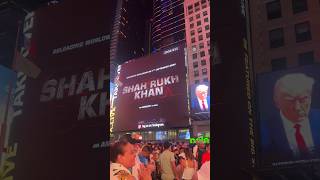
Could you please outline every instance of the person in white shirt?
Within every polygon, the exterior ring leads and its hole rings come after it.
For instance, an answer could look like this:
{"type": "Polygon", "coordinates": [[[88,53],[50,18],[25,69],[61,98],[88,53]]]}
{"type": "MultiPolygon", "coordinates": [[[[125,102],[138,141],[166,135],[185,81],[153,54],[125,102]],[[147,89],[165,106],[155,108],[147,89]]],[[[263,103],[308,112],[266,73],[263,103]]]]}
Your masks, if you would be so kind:
{"type": "Polygon", "coordinates": [[[210,180],[210,161],[206,161],[197,172],[198,173],[195,173],[192,179],[193,180],[210,180]]]}
{"type": "Polygon", "coordinates": [[[267,120],[261,121],[261,135],[262,149],[263,153],[271,153],[271,156],[277,159],[290,159],[295,158],[299,159],[304,158],[314,157],[314,155],[319,154],[320,146],[320,113],[319,109],[311,109],[311,96],[313,91],[314,79],[301,73],[292,73],[279,78],[274,87],[274,101],[275,105],[279,111],[278,115],[275,115],[267,120]]]}

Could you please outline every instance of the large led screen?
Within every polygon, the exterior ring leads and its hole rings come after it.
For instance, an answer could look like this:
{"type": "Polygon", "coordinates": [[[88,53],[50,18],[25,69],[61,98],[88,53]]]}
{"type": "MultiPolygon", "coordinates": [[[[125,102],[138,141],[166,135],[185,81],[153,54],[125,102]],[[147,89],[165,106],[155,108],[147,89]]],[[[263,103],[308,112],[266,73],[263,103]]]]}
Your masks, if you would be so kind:
{"type": "Polygon", "coordinates": [[[142,129],[153,129],[177,127],[184,127],[188,126],[188,113],[186,77],[186,72],[184,48],[183,44],[157,53],[152,55],[132,60],[118,67],[118,85],[117,96],[114,95],[116,106],[114,127],[113,131],[124,131],[142,129]]]}
{"type": "MultiPolygon", "coordinates": [[[[13,100],[13,93],[15,90],[16,84],[16,80],[17,76],[15,72],[4,67],[5,66],[0,66],[0,149],[8,149],[9,145],[8,141],[11,133],[11,127],[13,119],[14,111],[12,106],[13,100]]],[[[5,168],[4,164],[7,163],[10,157],[9,152],[5,150],[0,152],[0,172],[4,172],[5,168]]],[[[5,174],[4,176],[5,178],[7,174],[5,174]]]]}
{"type": "Polygon", "coordinates": [[[210,91],[209,87],[210,87],[209,83],[202,83],[200,84],[195,84],[191,85],[191,93],[190,91],[191,97],[191,113],[194,115],[210,115],[210,91]]]}
{"type": "Polygon", "coordinates": [[[59,179],[63,180],[76,179],[107,179],[104,171],[107,163],[101,159],[106,159],[106,146],[108,125],[107,120],[109,104],[109,86],[108,63],[110,44],[110,37],[112,13],[112,1],[97,0],[93,3],[66,1],[50,6],[45,6],[27,14],[21,28],[21,36],[18,40],[17,49],[23,57],[40,69],[40,74],[35,73],[22,58],[16,58],[17,64],[21,64],[17,74],[16,90],[14,92],[14,119],[11,127],[13,132],[8,141],[8,150],[12,151],[9,159],[12,167],[6,169],[7,173],[4,179],[25,180],[29,179],[40,180],[44,179],[48,180],[59,179]],[[31,73],[38,74],[30,77],[20,71],[21,68],[31,73]]]}
{"type": "Polygon", "coordinates": [[[260,113],[260,132],[259,136],[260,144],[261,166],[284,166],[293,165],[299,163],[304,163],[318,161],[320,154],[320,69],[319,65],[313,65],[287,70],[258,75],[258,86],[259,98],[258,102],[260,113]]]}

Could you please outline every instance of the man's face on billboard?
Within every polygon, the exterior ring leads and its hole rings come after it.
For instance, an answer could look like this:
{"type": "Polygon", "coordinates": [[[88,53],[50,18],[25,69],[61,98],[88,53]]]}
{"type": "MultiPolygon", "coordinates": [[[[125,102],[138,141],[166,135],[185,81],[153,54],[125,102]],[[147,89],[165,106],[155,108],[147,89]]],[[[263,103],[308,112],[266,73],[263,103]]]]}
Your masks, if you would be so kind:
{"type": "Polygon", "coordinates": [[[203,85],[201,87],[201,85],[197,87],[196,90],[196,96],[201,100],[205,100],[207,97],[207,93],[208,89],[207,86],[203,85]]]}
{"type": "Polygon", "coordinates": [[[279,108],[285,117],[289,120],[295,123],[300,122],[308,118],[309,110],[310,112],[311,98],[311,91],[309,90],[305,90],[304,92],[297,94],[293,94],[279,89],[280,92],[278,94],[275,100],[278,108],[279,108]]]}

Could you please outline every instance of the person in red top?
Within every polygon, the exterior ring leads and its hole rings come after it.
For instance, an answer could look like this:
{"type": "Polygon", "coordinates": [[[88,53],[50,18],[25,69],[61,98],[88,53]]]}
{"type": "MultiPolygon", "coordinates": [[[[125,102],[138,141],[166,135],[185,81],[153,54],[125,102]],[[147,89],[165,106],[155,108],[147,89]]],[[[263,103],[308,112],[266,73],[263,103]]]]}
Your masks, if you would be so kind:
{"type": "Polygon", "coordinates": [[[206,161],[210,161],[210,146],[208,143],[206,146],[206,151],[207,152],[203,153],[202,158],[201,165],[205,163],[206,161]]]}

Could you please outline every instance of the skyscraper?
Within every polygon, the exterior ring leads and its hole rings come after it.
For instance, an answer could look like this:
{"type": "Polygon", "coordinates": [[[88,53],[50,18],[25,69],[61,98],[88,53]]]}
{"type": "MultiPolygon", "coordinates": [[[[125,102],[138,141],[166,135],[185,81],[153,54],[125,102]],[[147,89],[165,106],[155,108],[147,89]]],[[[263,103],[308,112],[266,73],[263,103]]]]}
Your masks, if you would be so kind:
{"type": "Polygon", "coordinates": [[[141,9],[150,9],[150,7],[144,7],[147,3],[141,0],[134,1],[122,0],[118,0],[116,7],[116,11],[114,19],[112,32],[111,37],[111,48],[110,57],[111,61],[115,61],[120,64],[124,62],[133,58],[139,57],[144,55],[144,49],[146,29],[146,22],[148,19],[148,13],[145,11],[141,11],[141,9]]]}
{"type": "Polygon", "coordinates": [[[198,84],[203,82],[207,83],[210,79],[210,4],[208,0],[201,0],[196,1],[192,0],[185,0],[184,9],[185,17],[186,39],[188,59],[189,77],[189,83],[190,85],[194,84],[198,84]]]}
{"type": "Polygon", "coordinates": [[[153,7],[152,30],[152,51],[157,51],[177,43],[185,41],[185,32],[184,9],[184,0],[153,0],[153,7]]]}
{"type": "Polygon", "coordinates": [[[12,65],[14,57],[14,52],[16,44],[16,40],[19,27],[19,21],[22,21],[24,16],[27,13],[21,9],[11,2],[9,1],[4,1],[0,3],[0,19],[1,23],[0,30],[0,64],[12,69],[12,65]]]}
{"type": "MultiPolygon", "coordinates": [[[[152,9],[150,1],[142,0],[131,1],[127,0],[118,0],[116,4],[112,30],[111,33],[110,56],[110,60],[113,65],[117,64],[121,64],[131,59],[143,56],[144,54],[148,54],[146,47],[149,47],[145,44],[148,44],[148,40],[146,35],[148,30],[147,26],[150,14],[152,9]],[[144,9],[143,11],[140,9],[144,9]]],[[[113,81],[116,69],[112,68],[116,66],[111,66],[110,70],[111,72],[111,81],[113,81]]]]}
{"type": "MultiPolygon", "coordinates": [[[[210,0],[184,0],[184,19],[185,23],[186,43],[187,54],[188,64],[188,76],[190,91],[191,95],[193,93],[194,89],[190,87],[195,87],[201,84],[204,85],[209,86],[210,78],[210,0]]],[[[209,137],[210,125],[210,112],[207,114],[202,113],[192,114],[192,118],[194,121],[192,122],[193,134],[195,136],[204,135],[209,137]]]]}
{"type": "Polygon", "coordinates": [[[250,13],[252,36],[252,45],[253,49],[252,54],[256,73],[260,73],[296,67],[308,64],[311,64],[320,60],[320,49],[319,44],[320,38],[319,34],[320,30],[319,20],[320,16],[320,6],[319,1],[313,0],[298,0],[286,1],[274,0],[272,1],[250,1],[250,13]]]}

